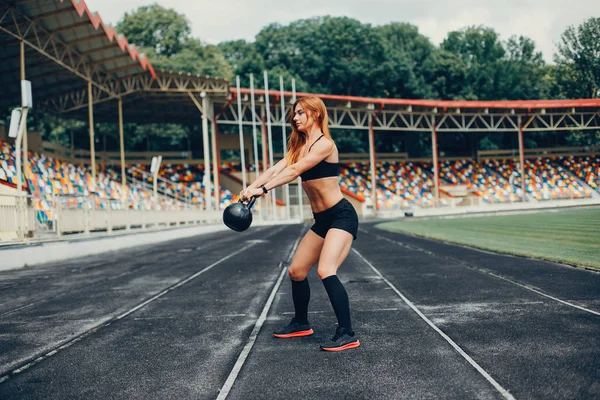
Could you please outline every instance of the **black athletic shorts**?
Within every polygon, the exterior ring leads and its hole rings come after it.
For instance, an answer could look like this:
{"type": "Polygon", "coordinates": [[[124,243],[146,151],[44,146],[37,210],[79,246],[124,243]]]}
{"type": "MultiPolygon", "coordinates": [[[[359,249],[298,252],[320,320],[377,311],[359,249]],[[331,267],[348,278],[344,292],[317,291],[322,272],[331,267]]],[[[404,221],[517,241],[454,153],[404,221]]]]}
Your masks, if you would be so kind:
{"type": "Polygon", "coordinates": [[[355,241],[357,237],[358,225],[358,216],[354,208],[350,202],[344,198],[334,206],[326,210],[314,214],[315,223],[311,228],[311,230],[324,239],[329,229],[336,228],[351,233],[355,241]]]}

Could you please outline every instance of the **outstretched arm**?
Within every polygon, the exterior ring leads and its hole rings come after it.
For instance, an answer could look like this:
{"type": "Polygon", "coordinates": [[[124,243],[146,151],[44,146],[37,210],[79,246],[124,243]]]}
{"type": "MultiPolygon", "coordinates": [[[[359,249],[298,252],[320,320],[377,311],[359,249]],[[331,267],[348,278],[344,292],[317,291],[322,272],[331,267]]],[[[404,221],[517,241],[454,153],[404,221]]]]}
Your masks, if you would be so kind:
{"type": "Polygon", "coordinates": [[[283,159],[276,164],[268,169],[255,180],[252,184],[247,187],[247,189],[252,188],[260,188],[261,185],[265,184],[280,173],[285,169],[287,165],[287,160],[283,159]]]}
{"type": "Polygon", "coordinates": [[[258,197],[264,194],[260,185],[264,185],[267,190],[271,190],[282,185],[289,183],[295,180],[304,172],[310,169],[329,156],[333,148],[333,142],[329,140],[323,140],[316,143],[315,144],[308,155],[304,157],[294,164],[286,166],[281,173],[274,176],[265,183],[259,183],[256,187],[248,188],[247,195],[250,197],[258,197]]]}
{"type": "Polygon", "coordinates": [[[283,159],[276,164],[268,169],[262,174],[251,184],[245,188],[242,189],[239,196],[242,201],[248,200],[253,196],[248,192],[255,189],[260,189],[261,193],[263,193],[260,186],[266,183],[284,170],[287,164],[287,160],[283,159]]]}

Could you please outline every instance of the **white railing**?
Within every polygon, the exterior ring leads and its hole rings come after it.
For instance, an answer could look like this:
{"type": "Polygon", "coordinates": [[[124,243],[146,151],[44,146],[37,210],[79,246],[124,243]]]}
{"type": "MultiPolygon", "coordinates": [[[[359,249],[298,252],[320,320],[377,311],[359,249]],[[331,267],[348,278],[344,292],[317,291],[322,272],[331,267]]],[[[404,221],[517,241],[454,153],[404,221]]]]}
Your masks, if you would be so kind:
{"type": "Polygon", "coordinates": [[[108,199],[101,199],[94,196],[58,196],[56,203],[56,232],[58,236],[71,233],[89,233],[95,231],[102,231],[111,232],[115,230],[121,230],[144,229],[188,225],[221,223],[222,219],[222,211],[204,211],[199,208],[192,208],[164,210],[136,210],[124,208],[120,201],[108,199]]]}
{"type": "Polygon", "coordinates": [[[192,208],[161,210],[137,210],[124,208],[120,201],[105,199],[100,199],[95,196],[63,196],[59,195],[55,197],[53,212],[55,219],[52,223],[38,223],[38,211],[33,208],[30,196],[21,196],[0,194],[0,244],[26,243],[32,240],[42,240],[55,238],[67,234],[89,234],[93,232],[105,232],[109,234],[116,231],[126,231],[156,229],[162,229],[170,227],[222,223],[222,211],[205,211],[198,208],[192,208]]]}
{"type": "Polygon", "coordinates": [[[0,194],[0,241],[22,241],[34,236],[36,229],[36,216],[37,212],[31,205],[31,201],[30,196],[20,196],[5,194],[0,194]]]}

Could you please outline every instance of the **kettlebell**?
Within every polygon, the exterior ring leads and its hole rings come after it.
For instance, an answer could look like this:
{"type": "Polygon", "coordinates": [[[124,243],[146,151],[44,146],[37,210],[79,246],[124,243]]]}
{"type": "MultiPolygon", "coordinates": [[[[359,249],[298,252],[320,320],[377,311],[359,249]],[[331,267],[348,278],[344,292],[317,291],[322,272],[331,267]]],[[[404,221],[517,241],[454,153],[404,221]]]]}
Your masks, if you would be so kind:
{"type": "Polygon", "coordinates": [[[231,204],[223,211],[223,221],[226,226],[237,232],[241,232],[247,230],[250,226],[252,222],[252,214],[250,209],[254,205],[256,198],[252,198],[247,204],[241,201],[231,204]]]}

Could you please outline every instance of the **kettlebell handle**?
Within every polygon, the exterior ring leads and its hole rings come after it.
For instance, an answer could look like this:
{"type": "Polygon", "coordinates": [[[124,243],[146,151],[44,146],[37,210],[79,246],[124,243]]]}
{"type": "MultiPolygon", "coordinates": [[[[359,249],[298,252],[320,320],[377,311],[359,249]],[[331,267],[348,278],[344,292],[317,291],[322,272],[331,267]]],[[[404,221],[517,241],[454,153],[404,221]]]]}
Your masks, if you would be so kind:
{"type": "MultiPolygon", "coordinates": [[[[250,209],[251,209],[254,204],[256,200],[255,196],[254,198],[253,196],[252,198],[247,204],[247,208],[250,209]]],[[[243,203],[241,200],[239,201],[243,203]]]]}

